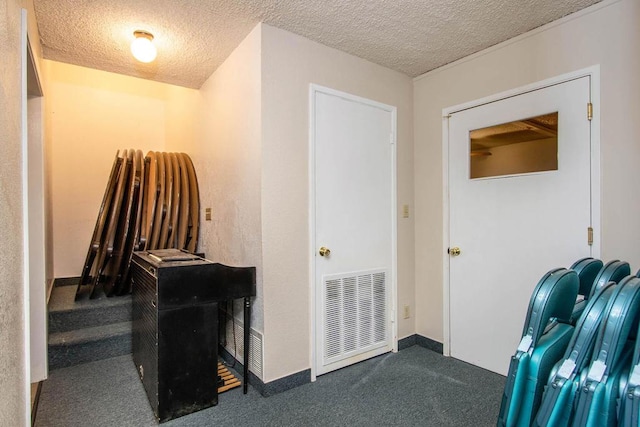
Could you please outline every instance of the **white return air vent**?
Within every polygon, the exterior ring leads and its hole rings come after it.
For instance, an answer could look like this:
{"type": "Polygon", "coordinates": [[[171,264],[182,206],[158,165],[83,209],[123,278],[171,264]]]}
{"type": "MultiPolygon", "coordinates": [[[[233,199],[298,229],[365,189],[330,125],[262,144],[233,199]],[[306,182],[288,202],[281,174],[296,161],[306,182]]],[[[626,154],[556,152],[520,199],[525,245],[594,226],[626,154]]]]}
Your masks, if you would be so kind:
{"type": "MultiPolygon", "coordinates": [[[[233,319],[229,313],[225,313],[226,321],[226,343],[223,347],[241,363],[244,364],[244,326],[241,319],[233,319]]],[[[263,381],[263,338],[261,333],[251,327],[250,332],[249,365],[249,370],[263,381]]]]}
{"type": "Polygon", "coordinates": [[[364,354],[381,347],[387,346],[389,332],[387,310],[388,293],[387,284],[388,271],[382,269],[363,272],[323,276],[324,296],[324,335],[323,366],[328,365],[364,354]]]}

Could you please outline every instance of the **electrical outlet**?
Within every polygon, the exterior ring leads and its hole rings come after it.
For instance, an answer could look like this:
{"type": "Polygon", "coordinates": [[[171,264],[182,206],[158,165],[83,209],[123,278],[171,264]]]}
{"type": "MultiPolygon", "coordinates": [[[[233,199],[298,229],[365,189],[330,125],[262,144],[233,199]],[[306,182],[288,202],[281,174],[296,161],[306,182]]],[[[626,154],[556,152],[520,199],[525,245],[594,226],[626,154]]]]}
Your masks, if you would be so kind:
{"type": "Polygon", "coordinates": [[[404,308],[404,319],[406,319],[410,318],[410,307],[409,305],[405,305],[404,308]]]}
{"type": "Polygon", "coordinates": [[[402,214],[403,218],[409,218],[409,206],[408,204],[404,204],[402,207],[402,214]]]}
{"type": "Polygon", "coordinates": [[[205,220],[207,221],[211,221],[211,208],[206,208],[205,211],[205,220]]]}

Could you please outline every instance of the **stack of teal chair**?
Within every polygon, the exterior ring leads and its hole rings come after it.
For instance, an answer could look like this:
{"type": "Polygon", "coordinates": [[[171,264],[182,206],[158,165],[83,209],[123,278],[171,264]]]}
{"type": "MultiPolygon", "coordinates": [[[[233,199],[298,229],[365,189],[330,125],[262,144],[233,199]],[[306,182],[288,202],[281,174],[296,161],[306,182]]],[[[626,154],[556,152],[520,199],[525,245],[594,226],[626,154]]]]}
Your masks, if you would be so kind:
{"type": "Polygon", "coordinates": [[[608,310],[608,304],[612,302],[611,298],[616,286],[612,281],[604,286],[590,299],[576,325],[575,329],[563,358],[556,364],[552,370],[543,395],[542,401],[533,425],[537,427],[568,427],[572,421],[574,404],[580,381],[580,374],[590,361],[601,321],[608,310]]]}
{"type": "Polygon", "coordinates": [[[579,280],[576,271],[564,269],[556,269],[548,272],[539,282],[534,290],[530,301],[520,344],[511,360],[497,424],[498,426],[523,427],[530,426],[542,396],[543,387],[546,382],[552,368],[564,353],[574,330],[569,323],[578,292],[579,280]]]}
{"type": "Polygon", "coordinates": [[[620,389],[623,390],[620,400],[619,419],[619,425],[622,427],[636,427],[640,425],[640,342],[637,338],[640,334],[640,328],[636,335],[636,342],[634,354],[630,369],[622,376],[620,389]]]}
{"type": "Polygon", "coordinates": [[[573,423],[572,427],[613,427],[618,425],[618,403],[621,396],[620,389],[621,377],[630,365],[634,342],[630,340],[637,331],[640,311],[640,278],[629,276],[621,281],[611,297],[611,302],[607,306],[608,310],[601,322],[590,365],[582,371],[573,423]]]}
{"type": "Polygon", "coordinates": [[[590,293],[589,298],[593,296],[597,291],[611,281],[617,283],[624,278],[630,275],[631,273],[630,267],[628,263],[620,260],[612,260],[603,266],[595,280],[590,293]]]}
{"type": "Polygon", "coordinates": [[[575,325],[583,312],[591,295],[591,291],[594,286],[596,278],[603,267],[603,261],[589,257],[578,260],[569,268],[578,274],[579,282],[579,287],[578,296],[579,300],[575,303],[571,319],[571,324],[575,325]]]}

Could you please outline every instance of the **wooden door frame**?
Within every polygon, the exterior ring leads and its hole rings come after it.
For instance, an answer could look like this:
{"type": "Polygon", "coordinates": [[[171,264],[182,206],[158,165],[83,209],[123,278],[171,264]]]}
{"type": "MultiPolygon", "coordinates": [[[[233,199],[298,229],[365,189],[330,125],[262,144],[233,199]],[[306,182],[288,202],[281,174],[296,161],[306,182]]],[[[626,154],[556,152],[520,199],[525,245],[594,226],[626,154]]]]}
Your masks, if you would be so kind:
{"type": "Polygon", "coordinates": [[[315,118],[316,110],[315,106],[316,94],[320,93],[339,97],[348,100],[376,107],[391,113],[392,148],[391,153],[391,176],[392,200],[391,225],[392,255],[390,280],[391,292],[389,305],[391,321],[391,335],[392,351],[396,353],[398,349],[397,338],[397,213],[397,121],[397,108],[392,106],[312,83],[309,90],[309,151],[308,155],[309,181],[309,275],[310,305],[309,309],[310,315],[310,345],[311,381],[316,381],[316,353],[317,349],[316,344],[316,319],[317,313],[315,256],[316,246],[316,220],[315,209],[316,205],[315,176],[315,118]]]}
{"type": "Polygon", "coordinates": [[[593,229],[593,244],[591,248],[593,258],[599,258],[601,253],[601,198],[600,155],[600,65],[590,67],[547,79],[476,100],[442,109],[442,126],[443,204],[443,244],[442,248],[443,282],[443,352],[444,356],[450,356],[450,278],[449,274],[450,264],[450,257],[447,251],[450,246],[449,173],[449,119],[452,114],[502,100],[585,77],[590,77],[590,101],[593,105],[593,115],[590,125],[590,135],[591,143],[590,154],[591,162],[590,166],[591,180],[591,222],[593,229]]]}

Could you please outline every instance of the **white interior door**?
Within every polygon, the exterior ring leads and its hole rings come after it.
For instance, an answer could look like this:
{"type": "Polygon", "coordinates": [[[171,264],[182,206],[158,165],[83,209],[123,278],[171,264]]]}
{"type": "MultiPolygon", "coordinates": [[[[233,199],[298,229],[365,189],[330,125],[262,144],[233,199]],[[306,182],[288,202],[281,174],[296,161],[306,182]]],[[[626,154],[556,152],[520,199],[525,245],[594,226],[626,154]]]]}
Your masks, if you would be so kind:
{"type": "MultiPolygon", "coordinates": [[[[589,77],[584,77],[451,114],[449,121],[449,170],[450,246],[460,248],[460,255],[450,257],[449,272],[449,340],[451,356],[498,373],[506,374],[510,357],[517,347],[532,290],[545,272],[555,267],[568,267],[575,261],[592,253],[587,237],[591,221],[590,174],[590,127],[586,112],[589,101],[589,77]],[[504,175],[472,179],[470,173],[470,131],[521,120],[557,112],[557,170],[504,175]]],[[[537,149],[521,152],[528,159],[536,155],[537,149]]],[[[485,151],[480,156],[491,157],[485,151]]]]}
{"type": "Polygon", "coordinates": [[[311,100],[312,236],[315,297],[315,374],[319,375],[392,350],[392,303],[395,285],[395,108],[321,87],[311,86],[311,100]],[[329,251],[319,254],[321,246],[329,251]]]}

